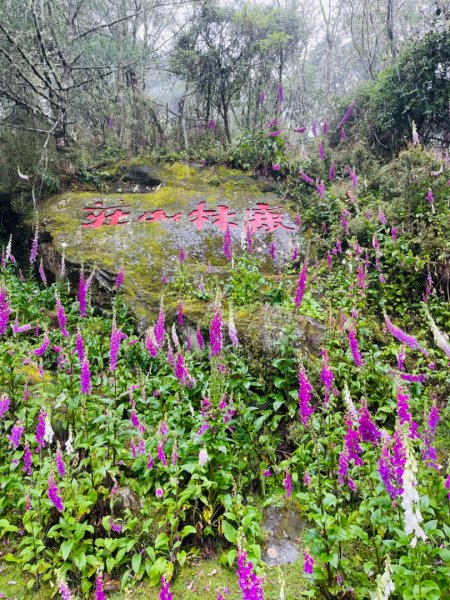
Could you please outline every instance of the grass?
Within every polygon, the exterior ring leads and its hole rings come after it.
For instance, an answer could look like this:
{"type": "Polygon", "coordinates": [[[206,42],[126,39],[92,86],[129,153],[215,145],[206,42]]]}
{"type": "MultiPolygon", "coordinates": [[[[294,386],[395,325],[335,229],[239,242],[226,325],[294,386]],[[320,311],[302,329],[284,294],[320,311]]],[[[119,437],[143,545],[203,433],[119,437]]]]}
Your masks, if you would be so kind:
{"type": "MultiPolygon", "coordinates": [[[[226,569],[214,560],[196,562],[184,568],[171,587],[175,600],[216,600],[219,593],[223,594],[226,587],[230,592],[229,596],[225,596],[227,600],[240,600],[241,596],[234,570],[226,569]]],[[[285,565],[281,568],[267,568],[264,588],[265,600],[280,600],[280,572],[282,572],[285,582],[285,600],[298,600],[307,587],[307,583],[302,572],[302,560],[285,565]]],[[[49,586],[43,587],[38,591],[31,593],[27,591],[25,579],[19,568],[2,562],[0,566],[0,598],[7,600],[49,600],[54,597],[55,589],[49,586]]],[[[111,593],[110,600],[127,600],[136,599],[159,600],[159,587],[149,587],[144,581],[126,592],[111,593]]]]}

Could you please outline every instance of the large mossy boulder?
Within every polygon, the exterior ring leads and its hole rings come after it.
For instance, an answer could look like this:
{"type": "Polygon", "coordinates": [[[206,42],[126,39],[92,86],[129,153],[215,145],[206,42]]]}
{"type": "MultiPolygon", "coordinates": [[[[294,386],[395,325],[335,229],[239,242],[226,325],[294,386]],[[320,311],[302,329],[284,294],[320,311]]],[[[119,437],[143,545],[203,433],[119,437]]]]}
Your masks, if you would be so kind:
{"type": "Polygon", "coordinates": [[[223,252],[223,243],[226,226],[231,229],[233,253],[241,253],[241,242],[247,225],[253,233],[255,250],[266,257],[265,267],[269,270],[274,269],[267,249],[273,239],[278,248],[288,249],[298,234],[290,208],[274,190],[273,182],[259,180],[240,171],[221,167],[204,167],[178,163],[159,165],[133,163],[112,169],[104,192],[70,192],[48,199],[41,208],[40,221],[43,233],[41,249],[45,265],[57,278],[64,253],[66,268],[75,276],[83,264],[87,273],[94,271],[97,289],[107,295],[113,286],[116,275],[122,266],[125,271],[124,295],[142,326],[148,324],[154,316],[162,292],[161,279],[163,275],[170,280],[178,270],[180,248],[184,248],[188,269],[199,276],[211,269],[220,275],[229,267],[223,252]]]}

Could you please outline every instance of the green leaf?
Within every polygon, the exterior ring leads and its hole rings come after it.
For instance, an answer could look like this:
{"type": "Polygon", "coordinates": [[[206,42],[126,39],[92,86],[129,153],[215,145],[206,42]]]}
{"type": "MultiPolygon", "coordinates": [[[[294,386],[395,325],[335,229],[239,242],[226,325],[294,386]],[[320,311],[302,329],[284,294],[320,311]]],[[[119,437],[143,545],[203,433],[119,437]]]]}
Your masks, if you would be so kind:
{"type": "Polygon", "coordinates": [[[74,542],[71,540],[66,540],[61,544],[60,548],[61,554],[63,558],[64,561],[66,561],[73,547],[74,542]]]}
{"type": "Polygon", "coordinates": [[[237,543],[237,531],[231,524],[226,521],[222,521],[222,530],[225,537],[230,543],[235,544],[237,543]]]}
{"type": "Polygon", "coordinates": [[[141,563],[142,559],[142,555],[138,553],[137,553],[133,555],[132,562],[132,567],[135,573],[137,574],[139,570],[141,563]]]}

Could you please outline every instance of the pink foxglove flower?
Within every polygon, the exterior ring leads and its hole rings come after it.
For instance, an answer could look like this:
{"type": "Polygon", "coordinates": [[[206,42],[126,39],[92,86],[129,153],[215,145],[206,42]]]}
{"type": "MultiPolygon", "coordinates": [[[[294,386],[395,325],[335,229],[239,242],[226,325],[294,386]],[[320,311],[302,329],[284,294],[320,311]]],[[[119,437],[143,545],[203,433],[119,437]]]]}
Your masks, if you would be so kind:
{"type": "Polygon", "coordinates": [[[200,327],[197,327],[196,334],[197,343],[201,352],[204,348],[204,340],[200,327]]]}
{"type": "Polygon", "coordinates": [[[80,363],[82,363],[84,358],[84,342],[79,328],[78,327],[75,345],[78,356],[80,363]]]}
{"type": "Polygon", "coordinates": [[[381,437],[381,433],[374,423],[371,416],[367,405],[367,401],[364,399],[358,412],[358,421],[359,425],[358,430],[361,440],[364,442],[370,443],[374,445],[377,445],[381,437]]]}
{"type": "Polygon", "coordinates": [[[348,108],[341,120],[339,124],[339,126],[342,126],[347,122],[351,115],[353,111],[355,103],[353,101],[348,108]]]}
{"type": "Polygon", "coordinates": [[[87,311],[87,293],[88,291],[85,279],[84,278],[84,271],[82,267],[80,272],[78,292],[79,310],[81,317],[86,317],[87,311]]]}
{"type": "Polygon", "coordinates": [[[67,584],[64,580],[65,579],[61,579],[59,582],[58,588],[60,596],[61,596],[62,600],[72,600],[72,596],[69,588],[67,584]]]}
{"type": "Polygon", "coordinates": [[[120,342],[127,337],[122,331],[117,328],[115,315],[114,314],[112,328],[110,339],[110,346],[109,355],[110,361],[109,370],[112,372],[116,370],[117,366],[117,362],[120,342]]]}

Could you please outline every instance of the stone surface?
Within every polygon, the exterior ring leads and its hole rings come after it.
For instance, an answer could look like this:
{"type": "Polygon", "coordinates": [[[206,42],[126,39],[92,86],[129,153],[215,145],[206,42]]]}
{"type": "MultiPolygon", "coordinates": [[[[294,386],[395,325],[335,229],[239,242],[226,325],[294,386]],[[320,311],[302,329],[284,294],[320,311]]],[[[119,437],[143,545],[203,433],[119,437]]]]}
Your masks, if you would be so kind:
{"type": "Polygon", "coordinates": [[[262,556],[263,561],[270,566],[275,566],[293,562],[298,558],[301,550],[301,535],[304,528],[304,524],[296,508],[271,506],[265,509],[263,517],[262,527],[267,537],[262,556]]]}
{"type": "Polygon", "coordinates": [[[233,252],[240,252],[240,243],[246,222],[255,230],[255,248],[267,258],[267,269],[271,269],[272,262],[268,255],[268,246],[273,239],[278,248],[288,248],[292,237],[298,235],[289,206],[273,192],[273,187],[240,171],[221,167],[204,168],[180,163],[159,165],[133,164],[112,168],[105,192],[67,192],[46,201],[41,210],[41,223],[45,244],[40,244],[45,267],[57,277],[63,252],[68,269],[74,274],[73,280],[82,263],[88,273],[95,269],[95,281],[98,289],[107,293],[113,286],[116,274],[123,265],[125,270],[124,295],[143,327],[149,323],[157,310],[162,290],[161,279],[163,273],[169,280],[179,268],[178,260],[180,245],[185,248],[189,268],[195,269],[199,277],[207,271],[209,262],[218,277],[228,267],[223,255],[223,239],[226,222],[230,223],[233,241],[233,252]],[[116,193],[126,184],[129,193],[116,193]]]}

